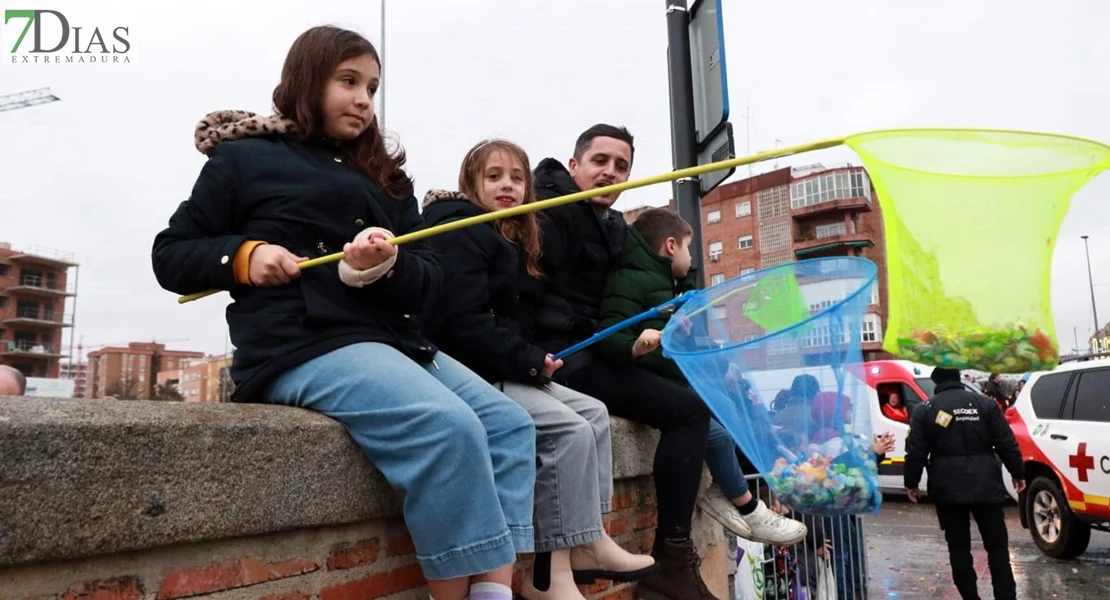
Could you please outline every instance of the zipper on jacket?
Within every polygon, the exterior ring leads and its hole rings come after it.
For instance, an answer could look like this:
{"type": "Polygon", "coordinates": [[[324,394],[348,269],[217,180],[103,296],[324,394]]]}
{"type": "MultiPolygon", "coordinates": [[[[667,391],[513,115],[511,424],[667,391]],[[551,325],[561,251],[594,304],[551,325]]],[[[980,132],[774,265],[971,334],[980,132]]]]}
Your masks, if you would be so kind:
{"type": "Polygon", "coordinates": [[[329,254],[327,246],[322,242],[319,242],[317,247],[320,252],[324,254],[329,254]]]}

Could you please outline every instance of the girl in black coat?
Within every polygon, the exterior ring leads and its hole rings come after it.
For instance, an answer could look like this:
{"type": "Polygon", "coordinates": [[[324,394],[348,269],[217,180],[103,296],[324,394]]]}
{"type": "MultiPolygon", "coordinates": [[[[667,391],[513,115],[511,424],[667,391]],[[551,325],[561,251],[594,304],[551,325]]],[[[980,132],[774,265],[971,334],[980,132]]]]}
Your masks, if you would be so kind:
{"type": "MultiPolygon", "coordinates": [[[[600,513],[610,510],[613,489],[611,436],[607,408],[600,401],[549,381],[553,373],[563,364],[527,339],[528,324],[521,310],[520,296],[531,292],[539,273],[540,229],[532,213],[459,229],[431,238],[443,266],[444,292],[427,318],[434,340],[525,408],[535,421],[537,433],[537,472],[535,502],[536,557],[531,576],[525,578],[520,595],[526,600],[585,600],[575,583],[591,583],[597,578],[621,581],[633,581],[656,569],[652,557],[628,553],[605,534],[600,513]]],[[[518,145],[502,140],[487,140],[467,152],[459,173],[459,192],[430,191],[424,201],[424,217],[430,226],[531,203],[534,195],[528,156],[518,145]]]]}
{"type": "MultiPolygon", "coordinates": [[[[535,471],[535,429],[526,411],[435,347],[413,322],[440,289],[441,275],[434,251],[422,243],[394,246],[387,239],[423,227],[401,153],[389,154],[373,116],[373,96],[379,84],[380,63],[372,45],[357,33],[321,26],[303,33],[292,46],[273,98],[278,115],[264,118],[241,112],[213,113],[197,127],[197,148],[209,156],[192,191],[154,241],[153,266],[158,282],[166,289],[183,295],[217,287],[232,294],[226,317],[236,349],[232,368],[237,400],[275,403],[315,410],[338,420],[391,484],[405,491],[404,515],[432,595],[439,600],[461,600],[469,594],[508,600],[515,554],[533,550],[532,508],[535,471]],[[296,262],[343,250],[344,261],[301,271],[296,262]]],[[[327,496],[299,499],[304,502],[328,502],[327,496]]]]}

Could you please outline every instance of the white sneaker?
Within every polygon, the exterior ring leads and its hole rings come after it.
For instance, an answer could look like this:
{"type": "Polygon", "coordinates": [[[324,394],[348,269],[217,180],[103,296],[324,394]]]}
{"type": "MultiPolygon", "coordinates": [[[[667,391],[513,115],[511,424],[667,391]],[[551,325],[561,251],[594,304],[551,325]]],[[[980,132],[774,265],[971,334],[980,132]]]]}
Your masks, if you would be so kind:
{"type": "Polygon", "coordinates": [[[753,533],[749,523],[741,516],[736,507],[725,495],[719,486],[714,483],[709,488],[704,496],[699,499],[699,506],[704,512],[728,530],[741,538],[750,539],[753,533]]]}
{"type": "Polygon", "coordinates": [[[745,537],[749,540],[777,545],[789,545],[796,544],[804,540],[808,532],[806,525],[802,522],[784,517],[773,512],[760,500],[754,512],[743,517],[750,529],[751,535],[745,537]]]}

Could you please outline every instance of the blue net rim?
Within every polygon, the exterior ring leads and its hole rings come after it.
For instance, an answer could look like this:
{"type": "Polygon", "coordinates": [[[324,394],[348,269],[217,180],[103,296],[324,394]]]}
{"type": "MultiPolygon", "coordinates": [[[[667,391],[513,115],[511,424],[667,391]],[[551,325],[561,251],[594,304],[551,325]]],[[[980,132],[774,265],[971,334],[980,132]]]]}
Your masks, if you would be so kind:
{"type": "MultiPolygon", "coordinates": [[[[748,280],[753,282],[777,270],[790,269],[793,273],[799,264],[818,264],[832,260],[854,262],[870,273],[863,284],[840,301],[813,314],[807,318],[787,328],[765,334],[754,339],[714,348],[695,350],[676,350],[668,347],[667,341],[671,339],[671,335],[663,335],[663,347],[669,356],[693,356],[711,354],[757,344],[770,338],[798,329],[835,311],[844,305],[855,300],[874,284],[878,276],[878,265],[869,259],[849,256],[831,256],[784,263],[752,272],[696,292],[696,298],[704,302],[705,293],[726,284],[748,280]]],[[[693,302],[686,302],[672,317],[668,324],[668,330],[678,316],[682,315],[693,302]]],[[[712,307],[712,303],[705,302],[702,309],[707,310],[712,307]]]]}

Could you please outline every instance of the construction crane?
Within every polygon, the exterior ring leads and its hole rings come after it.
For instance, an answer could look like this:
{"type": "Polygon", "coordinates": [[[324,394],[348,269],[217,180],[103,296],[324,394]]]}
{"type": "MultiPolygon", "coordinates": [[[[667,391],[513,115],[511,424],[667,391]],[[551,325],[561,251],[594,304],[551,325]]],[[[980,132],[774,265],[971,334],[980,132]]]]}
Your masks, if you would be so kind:
{"type": "Polygon", "coordinates": [[[17,93],[4,95],[0,95],[0,112],[9,111],[59,101],[60,99],[48,87],[17,93]]]}

